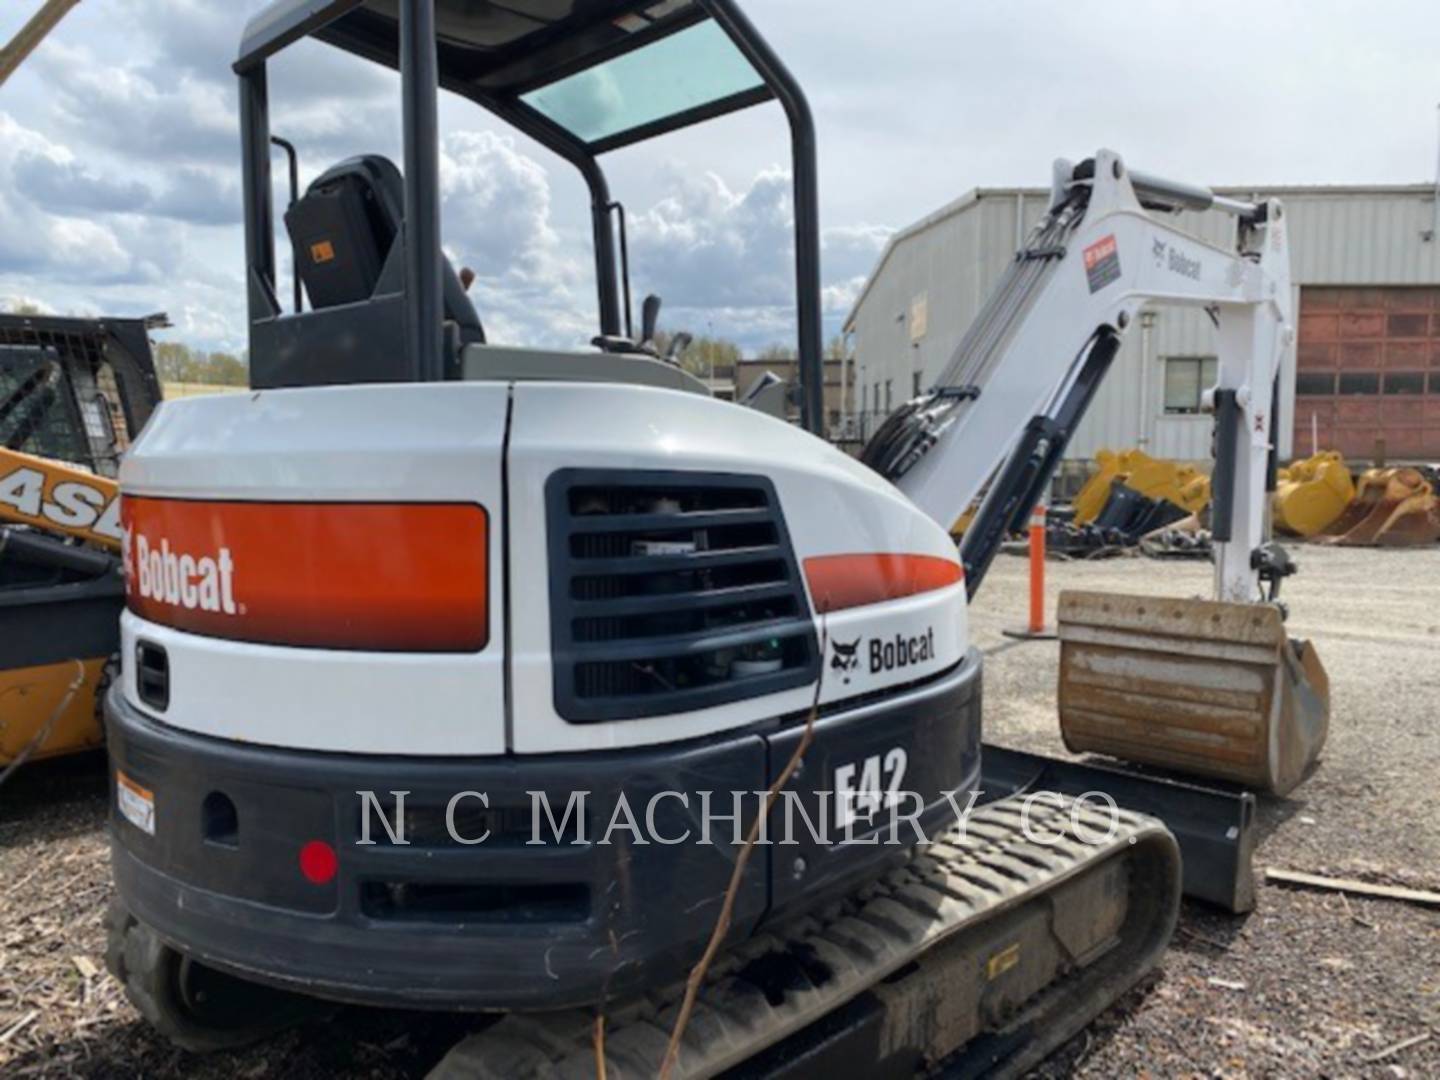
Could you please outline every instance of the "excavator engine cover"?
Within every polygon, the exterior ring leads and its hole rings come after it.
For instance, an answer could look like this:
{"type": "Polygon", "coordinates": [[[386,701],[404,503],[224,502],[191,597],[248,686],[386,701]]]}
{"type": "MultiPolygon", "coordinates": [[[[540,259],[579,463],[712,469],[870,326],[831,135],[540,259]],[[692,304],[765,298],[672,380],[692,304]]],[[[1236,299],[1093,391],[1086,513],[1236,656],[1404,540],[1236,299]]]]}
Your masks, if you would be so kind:
{"type": "Polygon", "coordinates": [[[1094,752],[1192,775],[1230,781],[1276,795],[1285,795],[1306,776],[1326,741],[1329,721],[1329,680],[1312,644],[1289,640],[1277,606],[1069,591],[1061,594],[1058,621],[1061,646],[1059,708],[1064,744],[1073,752],[1094,752]]]}

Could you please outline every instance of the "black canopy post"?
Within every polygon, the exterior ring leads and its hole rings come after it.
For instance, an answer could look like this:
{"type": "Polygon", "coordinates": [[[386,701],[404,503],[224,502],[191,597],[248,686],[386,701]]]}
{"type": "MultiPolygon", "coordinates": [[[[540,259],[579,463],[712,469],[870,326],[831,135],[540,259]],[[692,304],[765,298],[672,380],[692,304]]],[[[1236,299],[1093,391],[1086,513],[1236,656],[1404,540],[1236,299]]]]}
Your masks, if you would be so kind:
{"type": "MultiPolygon", "coordinates": [[[[287,158],[289,199],[287,204],[293,208],[299,197],[298,153],[293,143],[281,137],[270,135],[270,143],[284,152],[287,158]]],[[[292,278],[294,311],[298,314],[303,310],[303,289],[300,274],[300,251],[292,244],[292,278]]]]}
{"type": "Polygon", "coordinates": [[[440,220],[438,125],[438,67],[435,21],[435,0],[401,0],[399,44],[401,66],[405,188],[405,337],[411,370],[418,381],[441,381],[444,377],[442,275],[440,220]]]}
{"type": "Polygon", "coordinates": [[[260,62],[244,71],[239,78],[239,97],[242,139],[242,184],[245,207],[244,230],[246,252],[248,311],[250,321],[272,317],[278,312],[273,296],[275,278],[274,227],[272,202],[267,79],[265,63],[260,62]]]}
{"type": "Polygon", "coordinates": [[[807,430],[824,438],[826,431],[823,372],[817,143],[815,125],[809,103],[798,82],[734,0],[698,0],[760,74],[784,108],[791,127],[796,239],[796,271],[799,368],[802,394],[802,422],[807,430]]]}

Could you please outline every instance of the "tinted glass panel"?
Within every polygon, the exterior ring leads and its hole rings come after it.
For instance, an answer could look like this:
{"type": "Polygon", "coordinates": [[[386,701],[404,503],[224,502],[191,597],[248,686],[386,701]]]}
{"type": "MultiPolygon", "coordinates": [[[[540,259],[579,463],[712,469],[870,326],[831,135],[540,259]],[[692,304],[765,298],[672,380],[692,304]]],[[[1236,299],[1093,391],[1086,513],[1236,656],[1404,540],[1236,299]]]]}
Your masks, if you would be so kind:
{"type": "Polygon", "coordinates": [[[721,28],[712,22],[705,22],[610,61],[595,66],[521,96],[521,100],[586,142],[594,142],[763,85],[763,81],[721,28]]]}
{"type": "Polygon", "coordinates": [[[1385,377],[1384,393],[1388,395],[1413,394],[1424,394],[1425,378],[1424,373],[1388,373],[1385,377]]]}
{"type": "Polygon", "coordinates": [[[1301,395],[1334,395],[1336,384],[1336,376],[1332,373],[1299,372],[1296,378],[1296,394],[1301,395]]]}
{"type": "Polygon", "coordinates": [[[1366,394],[1377,394],[1379,390],[1379,373],[1342,373],[1339,380],[1339,393],[1343,395],[1366,394]]]}

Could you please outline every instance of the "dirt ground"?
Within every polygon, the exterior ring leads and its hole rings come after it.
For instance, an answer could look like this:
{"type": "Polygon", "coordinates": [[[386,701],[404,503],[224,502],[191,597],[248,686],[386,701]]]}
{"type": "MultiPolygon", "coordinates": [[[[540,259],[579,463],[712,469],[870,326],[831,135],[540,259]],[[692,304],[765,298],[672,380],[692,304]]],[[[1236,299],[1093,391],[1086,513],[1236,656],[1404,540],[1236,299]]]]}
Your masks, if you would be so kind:
{"type": "MultiPolygon", "coordinates": [[[[1257,912],[1239,919],[1188,902],[1162,971],[1044,1065],[1038,1075],[1096,1077],[1440,1077],[1440,910],[1262,885],[1257,912]]],[[[350,1009],[243,1054],[198,1059],[173,1050],[149,1033],[103,970],[101,916],[108,894],[104,762],[94,757],[29,767],[0,794],[0,1069],[5,1077],[418,1077],[466,1027],[465,1019],[350,1009]]],[[[1294,634],[1315,640],[1334,687],[1332,733],[1322,767],[1290,800],[1262,800],[1258,867],[1270,866],[1440,890],[1440,550],[1398,552],[1315,549],[1299,549],[1302,574],[1287,585],[1294,634]]],[[[1054,712],[1057,647],[1052,643],[1012,644],[999,631],[1022,620],[1025,609],[1025,562],[1002,556],[971,613],[975,642],[987,652],[986,737],[1003,745],[1062,754],[1054,712]]],[[[1209,591],[1209,566],[1129,560],[1049,565],[1050,609],[1061,586],[1194,596],[1209,591]]]]}

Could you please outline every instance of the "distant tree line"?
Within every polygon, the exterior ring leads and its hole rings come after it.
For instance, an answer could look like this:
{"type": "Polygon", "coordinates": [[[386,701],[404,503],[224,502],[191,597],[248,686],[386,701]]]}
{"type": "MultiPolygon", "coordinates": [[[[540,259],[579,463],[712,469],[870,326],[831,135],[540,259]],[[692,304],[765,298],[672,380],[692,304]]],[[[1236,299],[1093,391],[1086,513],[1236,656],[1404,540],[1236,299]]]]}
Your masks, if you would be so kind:
{"type": "Polygon", "coordinates": [[[156,368],[162,382],[194,383],[229,386],[247,386],[249,379],[248,367],[244,359],[233,354],[222,352],[204,352],[179,343],[166,342],[156,345],[154,352],[156,368]]]}
{"type": "MultiPolygon", "coordinates": [[[[682,368],[699,377],[707,377],[712,371],[732,373],[742,359],[752,359],[777,363],[793,362],[798,354],[794,345],[777,343],[766,346],[748,356],[737,343],[726,339],[702,335],[696,337],[679,358],[682,368]]],[[[844,339],[837,334],[825,345],[824,356],[827,360],[843,359],[845,352],[844,339]]],[[[657,345],[663,354],[668,347],[672,336],[662,331],[656,335],[657,345]]]]}

